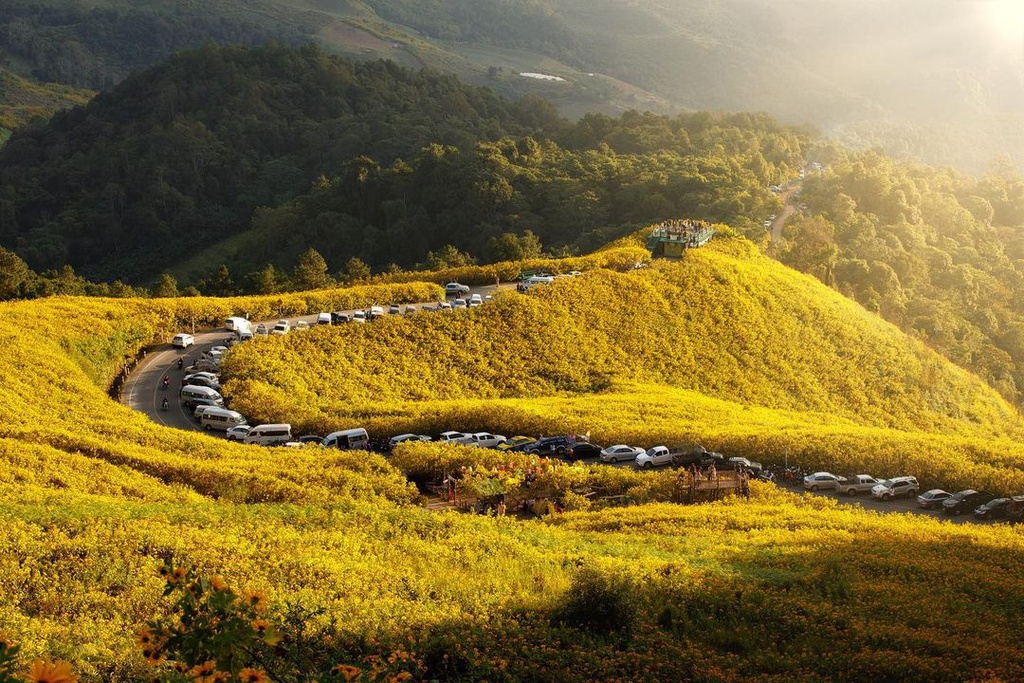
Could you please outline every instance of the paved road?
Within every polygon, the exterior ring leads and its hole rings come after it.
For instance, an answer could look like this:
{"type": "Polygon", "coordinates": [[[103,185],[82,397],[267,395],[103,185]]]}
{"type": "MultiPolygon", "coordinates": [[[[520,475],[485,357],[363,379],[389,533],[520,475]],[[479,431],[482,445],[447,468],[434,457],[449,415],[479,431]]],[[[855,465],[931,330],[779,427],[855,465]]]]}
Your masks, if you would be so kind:
{"type": "Polygon", "coordinates": [[[801,179],[789,182],[778,196],[783,203],[783,208],[773,221],[771,227],[771,241],[774,246],[781,238],[784,226],[787,220],[796,213],[797,209],[795,200],[803,186],[803,180],[801,179]]]}
{"type": "MultiPolygon", "coordinates": [[[[224,328],[195,334],[195,345],[187,349],[179,349],[167,344],[149,349],[145,358],[136,367],[123,385],[120,402],[146,415],[153,421],[166,426],[187,430],[200,430],[199,425],[179,402],[178,395],[185,372],[178,369],[177,363],[179,358],[183,359],[183,369],[188,367],[214,346],[223,344],[226,339],[234,336],[224,328]],[[169,389],[162,389],[162,377],[170,375],[169,389]],[[160,409],[165,396],[169,402],[169,410],[160,409]]],[[[471,287],[470,294],[492,295],[499,287],[494,285],[471,287]]],[[[317,314],[287,318],[294,328],[296,321],[303,320],[312,325],[316,323],[317,314]]],[[[515,288],[515,283],[500,284],[500,290],[515,288]]],[[[276,320],[263,321],[270,329],[276,320]]],[[[436,304],[436,300],[413,305],[436,304]]],[[[260,323],[253,321],[253,329],[260,323]]],[[[354,310],[343,311],[351,315],[354,310]]]]}

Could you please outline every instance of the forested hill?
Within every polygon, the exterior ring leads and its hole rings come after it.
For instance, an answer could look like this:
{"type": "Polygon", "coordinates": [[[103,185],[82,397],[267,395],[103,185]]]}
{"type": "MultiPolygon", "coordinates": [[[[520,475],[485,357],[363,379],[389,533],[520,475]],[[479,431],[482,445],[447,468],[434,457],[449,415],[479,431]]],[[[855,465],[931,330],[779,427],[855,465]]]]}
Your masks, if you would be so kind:
{"type": "Polygon", "coordinates": [[[354,157],[364,155],[387,163],[433,142],[470,148],[476,141],[543,128],[545,123],[559,123],[544,103],[512,104],[485,89],[465,87],[449,76],[405,70],[384,62],[353,64],[328,56],[315,47],[290,48],[277,45],[258,49],[213,46],[175,56],[166,64],[136,75],[82,108],[57,115],[48,125],[18,131],[0,154],[0,244],[17,248],[36,267],[58,267],[67,262],[94,277],[142,278],[211,243],[245,229],[254,207],[279,203],[306,189],[318,175],[335,173],[354,157]]]}
{"type": "Polygon", "coordinates": [[[429,71],[411,72],[386,61],[353,64],[310,47],[272,46],[254,49],[209,46],[132,77],[84,107],[56,116],[48,125],[19,131],[0,153],[0,245],[18,251],[36,270],[69,265],[93,279],[146,281],[231,236],[248,231],[256,207],[276,207],[312,190],[317,201],[288,209],[299,214],[294,222],[260,211],[262,251],[253,251],[243,239],[232,267],[235,278],[268,262],[287,267],[310,245],[324,252],[332,269],[355,255],[380,268],[392,262],[408,266],[450,243],[481,258],[489,239],[509,232],[540,231],[545,247],[576,246],[590,233],[588,246],[680,212],[742,225],[758,223],[778,205],[766,186],[793,176],[802,163],[807,136],[764,115],[691,114],[675,118],[630,114],[616,119],[594,114],[573,125],[558,117],[549,103],[530,97],[516,103],[429,71]]]}

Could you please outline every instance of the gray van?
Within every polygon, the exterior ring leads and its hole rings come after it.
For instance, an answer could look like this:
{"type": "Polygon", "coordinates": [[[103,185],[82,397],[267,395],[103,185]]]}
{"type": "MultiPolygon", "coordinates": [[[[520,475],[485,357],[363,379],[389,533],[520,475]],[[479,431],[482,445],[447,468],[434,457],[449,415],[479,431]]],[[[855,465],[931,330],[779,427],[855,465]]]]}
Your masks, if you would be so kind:
{"type": "Polygon", "coordinates": [[[242,441],[246,444],[254,444],[266,446],[279,445],[292,441],[291,424],[262,424],[252,428],[242,441]]]}
{"type": "Polygon", "coordinates": [[[200,423],[203,428],[207,430],[212,430],[225,431],[232,427],[244,424],[247,422],[246,418],[236,411],[229,410],[222,408],[208,408],[202,414],[200,418],[200,423]]]}
{"type": "Polygon", "coordinates": [[[222,396],[212,388],[193,385],[186,385],[181,390],[179,395],[182,403],[188,407],[194,408],[200,405],[213,405],[219,407],[224,407],[224,402],[222,396]]]}

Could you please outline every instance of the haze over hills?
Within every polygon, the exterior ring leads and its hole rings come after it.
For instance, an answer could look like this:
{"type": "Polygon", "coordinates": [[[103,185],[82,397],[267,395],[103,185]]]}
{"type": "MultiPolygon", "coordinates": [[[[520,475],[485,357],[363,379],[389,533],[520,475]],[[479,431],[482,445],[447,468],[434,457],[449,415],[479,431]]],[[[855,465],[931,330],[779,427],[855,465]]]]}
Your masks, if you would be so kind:
{"type": "Polygon", "coordinates": [[[43,11],[31,0],[16,0],[0,12],[0,48],[20,73],[88,87],[108,87],[132,70],[164,59],[172,50],[214,40],[255,44],[271,38],[294,42],[317,40],[328,49],[359,58],[387,58],[409,67],[427,66],[456,74],[469,83],[486,84],[509,96],[533,92],[550,98],[571,117],[594,110],[616,113],[632,107],[670,113],[685,109],[765,110],[790,123],[813,122],[825,132],[855,144],[878,145],[895,154],[979,172],[1002,154],[1024,167],[1024,39],[1014,22],[1014,4],[1008,1],[908,0],[897,1],[643,0],[632,2],[549,0],[511,3],[494,0],[451,0],[427,3],[404,0],[267,0],[257,3],[228,0],[191,6],[157,0],[140,3],[109,0],[86,6],[59,0],[43,11]],[[565,79],[558,83],[519,77],[518,72],[541,72],[565,79]],[[127,50],[126,36],[146,34],[145,50],[127,50]]]}

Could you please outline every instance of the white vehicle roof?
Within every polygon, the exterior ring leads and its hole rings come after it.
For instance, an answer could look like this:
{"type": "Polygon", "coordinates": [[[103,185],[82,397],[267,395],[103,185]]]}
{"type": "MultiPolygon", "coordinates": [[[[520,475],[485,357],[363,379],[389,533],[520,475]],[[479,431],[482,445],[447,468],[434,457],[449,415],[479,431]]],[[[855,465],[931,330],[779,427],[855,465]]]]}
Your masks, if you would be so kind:
{"type": "Polygon", "coordinates": [[[186,385],[180,390],[185,393],[186,391],[197,394],[212,397],[220,397],[220,394],[212,388],[195,385],[186,385]]]}
{"type": "Polygon", "coordinates": [[[324,439],[324,441],[344,436],[362,435],[366,435],[366,430],[363,428],[352,428],[350,429],[337,431],[329,433],[324,439]]]}
{"type": "Polygon", "coordinates": [[[290,431],[291,425],[287,423],[268,423],[266,424],[262,424],[252,427],[250,431],[258,429],[262,430],[273,429],[285,429],[290,431]]]}
{"type": "Polygon", "coordinates": [[[319,312],[317,318],[318,322],[323,321],[330,322],[331,318],[330,313],[324,312],[319,312]]]}

